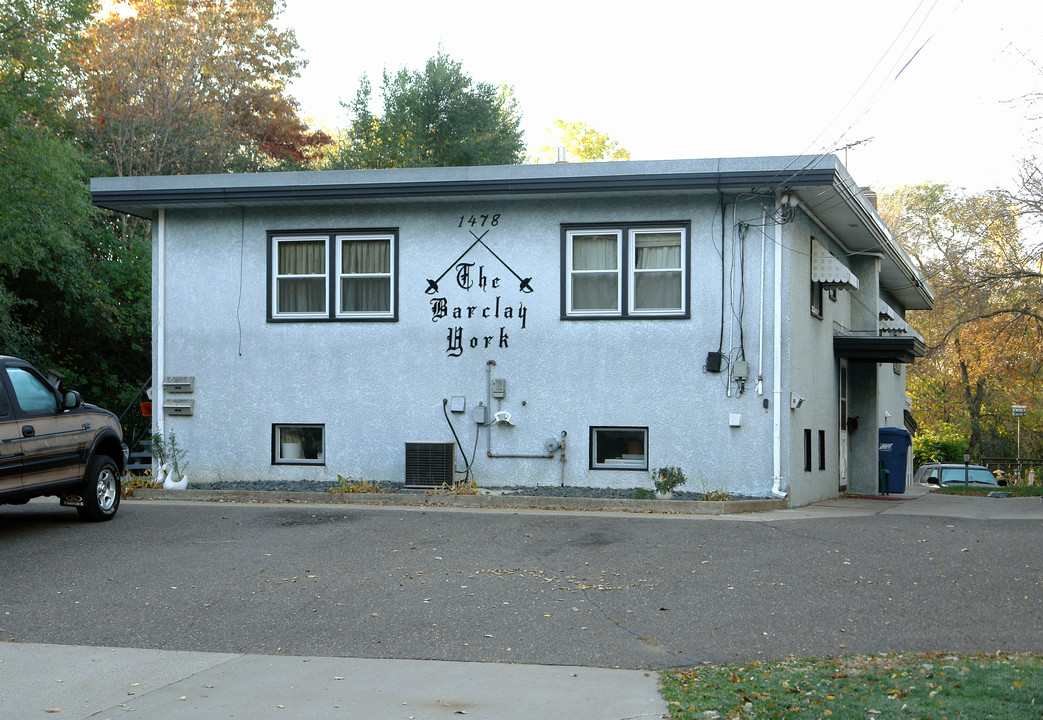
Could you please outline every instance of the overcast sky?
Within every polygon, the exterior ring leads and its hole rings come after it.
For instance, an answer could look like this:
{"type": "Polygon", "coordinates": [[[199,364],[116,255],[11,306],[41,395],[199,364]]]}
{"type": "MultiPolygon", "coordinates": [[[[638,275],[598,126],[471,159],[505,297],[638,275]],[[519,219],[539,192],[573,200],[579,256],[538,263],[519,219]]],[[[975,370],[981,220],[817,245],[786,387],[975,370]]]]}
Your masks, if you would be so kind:
{"type": "Polygon", "coordinates": [[[349,117],[339,103],[353,99],[361,74],[368,73],[377,94],[383,69],[418,68],[441,47],[476,80],[513,86],[522,111],[525,138],[531,150],[539,146],[554,118],[587,122],[621,143],[637,159],[691,158],[819,153],[863,141],[846,152],[847,164],[858,183],[884,188],[906,183],[941,181],[975,190],[1012,186],[1020,158],[1031,153],[1032,109],[1016,99],[1043,88],[1043,75],[1033,62],[1043,61],[1043,3],[1038,0],[843,0],[647,1],[631,4],[533,0],[522,4],[479,1],[333,3],[328,0],[288,0],[281,22],[294,28],[308,66],[292,89],[306,115],[332,128],[346,125],[349,117]]]}

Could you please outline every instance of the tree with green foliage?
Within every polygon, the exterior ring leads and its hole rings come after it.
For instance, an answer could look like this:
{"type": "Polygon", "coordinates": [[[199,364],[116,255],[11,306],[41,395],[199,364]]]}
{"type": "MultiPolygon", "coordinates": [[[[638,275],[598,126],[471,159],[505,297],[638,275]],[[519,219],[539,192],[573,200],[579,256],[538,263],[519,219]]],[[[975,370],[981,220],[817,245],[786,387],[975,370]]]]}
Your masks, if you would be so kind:
{"type": "Polygon", "coordinates": [[[560,119],[556,119],[552,128],[547,129],[549,140],[541,146],[532,161],[536,163],[556,162],[558,158],[558,148],[565,148],[566,160],[583,162],[598,161],[630,160],[630,153],[617,142],[585,122],[570,122],[560,119]]]}
{"type": "Polygon", "coordinates": [[[89,299],[89,279],[84,277],[85,257],[74,231],[90,217],[91,209],[84,190],[83,156],[69,138],[63,114],[63,75],[61,57],[89,18],[92,2],[83,1],[34,2],[30,0],[10,0],[0,6],[0,184],[5,199],[0,205],[0,352],[23,355],[32,360],[43,358],[49,340],[37,318],[57,303],[66,308],[77,308],[89,299]]]}
{"type": "Polygon", "coordinates": [[[87,190],[88,173],[97,168],[75,142],[77,125],[70,111],[66,58],[94,11],[94,2],[70,0],[43,1],[7,0],[0,4],[0,183],[5,199],[0,205],[0,353],[20,356],[49,371],[62,373],[64,387],[78,389],[89,399],[117,410],[127,403],[150,373],[149,244],[145,237],[121,238],[113,218],[91,206],[87,190]]]}
{"type": "Polygon", "coordinates": [[[462,70],[462,66],[440,50],[428,60],[423,71],[410,71],[404,67],[394,74],[384,71],[382,88],[383,114],[377,115],[371,110],[372,92],[369,79],[363,75],[354,102],[344,105],[352,114],[350,127],[321,165],[327,169],[348,169],[515,164],[522,162],[525,148],[520,127],[521,117],[512,88],[474,81],[462,70]]]}

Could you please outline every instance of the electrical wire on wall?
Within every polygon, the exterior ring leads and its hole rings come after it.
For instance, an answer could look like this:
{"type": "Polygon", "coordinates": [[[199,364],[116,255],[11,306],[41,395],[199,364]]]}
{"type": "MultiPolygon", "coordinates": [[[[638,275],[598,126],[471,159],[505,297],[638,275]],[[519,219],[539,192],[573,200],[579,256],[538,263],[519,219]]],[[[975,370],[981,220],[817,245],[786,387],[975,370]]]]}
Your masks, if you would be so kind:
{"type": "Polygon", "coordinates": [[[476,454],[479,430],[476,426],[474,447],[469,459],[447,411],[448,399],[443,398],[443,413],[448,424],[459,448],[465,463],[464,474],[464,482],[471,482],[473,479],[473,474],[472,467],[476,454]]]}
{"type": "Polygon", "coordinates": [[[719,209],[721,217],[721,255],[722,259],[721,274],[721,314],[719,346],[717,351],[719,356],[723,355],[724,341],[725,311],[725,265],[724,254],[726,230],[726,219],[724,194],[719,189],[719,209]]]}

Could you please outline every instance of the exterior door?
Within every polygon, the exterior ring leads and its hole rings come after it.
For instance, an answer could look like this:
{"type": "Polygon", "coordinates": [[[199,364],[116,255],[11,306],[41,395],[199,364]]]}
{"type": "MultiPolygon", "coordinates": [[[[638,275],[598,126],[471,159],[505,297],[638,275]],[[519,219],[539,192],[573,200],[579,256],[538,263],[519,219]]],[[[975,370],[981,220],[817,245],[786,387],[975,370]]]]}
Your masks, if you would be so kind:
{"type": "Polygon", "coordinates": [[[839,410],[839,490],[846,490],[848,486],[848,465],[849,451],[847,418],[848,420],[848,367],[847,360],[841,359],[839,363],[838,376],[839,400],[838,404],[839,410]]]}

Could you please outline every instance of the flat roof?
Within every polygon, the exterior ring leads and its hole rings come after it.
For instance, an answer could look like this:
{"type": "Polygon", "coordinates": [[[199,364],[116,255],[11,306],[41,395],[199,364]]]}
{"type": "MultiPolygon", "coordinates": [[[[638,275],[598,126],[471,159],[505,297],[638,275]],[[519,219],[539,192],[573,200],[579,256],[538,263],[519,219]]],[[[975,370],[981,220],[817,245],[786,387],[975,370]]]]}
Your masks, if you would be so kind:
{"type": "Polygon", "coordinates": [[[928,309],[933,306],[933,295],[921,273],[893,237],[866,196],[835,155],[571,163],[370,170],[274,172],[267,173],[93,178],[90,185],[92,202],[98,207],[155,220],[160,210],[252,206],[358,204],[406,200],[430,202],[488,198],[597,197],[705,193],[788,193],[850,252],[878,252],[882,256],[880,285],[909,309],[928,309]]]}

